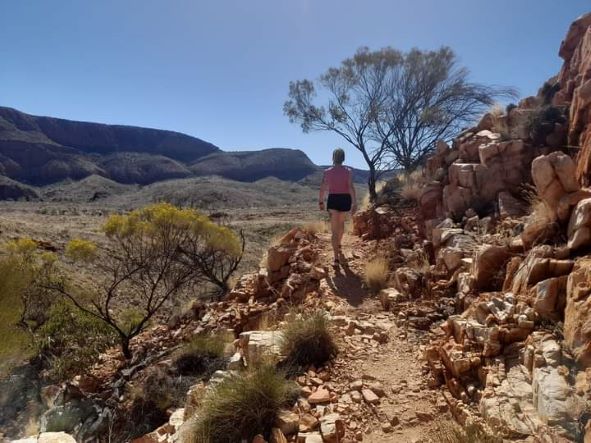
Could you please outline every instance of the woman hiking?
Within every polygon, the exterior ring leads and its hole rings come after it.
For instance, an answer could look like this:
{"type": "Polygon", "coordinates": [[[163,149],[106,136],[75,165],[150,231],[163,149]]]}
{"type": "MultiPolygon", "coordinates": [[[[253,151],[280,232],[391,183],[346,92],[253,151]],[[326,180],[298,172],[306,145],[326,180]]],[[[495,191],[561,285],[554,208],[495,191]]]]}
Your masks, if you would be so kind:
{"type": "Polygon", "coordinates": [[[320,188],[319,197],[319,204],[320,210],[324,210],[324,199],[328,190],[328,195],[326,207],[330,215],[332,239],[332,244],[334,255],[334,260],[333,267],[337,268],[342,258],[341,243],[344,232],[345,219],[348,212],[354,213],[356,210],[356,196],[352,178],[352,174],[351,170],[343,165],[345,158],[345,154],[342,149],[338,148],[333,151],[333,166],[325,170],[320,188]]]}

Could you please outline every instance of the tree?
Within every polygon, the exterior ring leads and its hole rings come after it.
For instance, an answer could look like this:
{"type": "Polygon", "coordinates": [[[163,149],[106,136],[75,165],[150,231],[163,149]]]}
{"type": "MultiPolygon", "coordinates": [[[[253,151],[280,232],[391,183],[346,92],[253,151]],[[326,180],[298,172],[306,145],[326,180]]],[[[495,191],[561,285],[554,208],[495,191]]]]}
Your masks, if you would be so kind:
{"type": "Polygon", "coordinates": [[[372,53],[366,48],[362,48],[351,58],[344,60],[338,68],[331,68],[319,78],[318,85],[327,96],[327,106],[318,106],[313,103],[316,96],[316,88],[313,82],[309,80],[290,82],[289,89],[289,98],[284,105],[284,112],[292,123],[299,123],[304,132],[315,131],[331,131],[338,134],[361,153],[369,169],[368,187],[371,199],[376,197],[376,183],[383,164],[383,155],[387,144],[377,141],[371,128],[378,116],[382,115],[387,99],[388,84],[392,82],[391,75],[395,72],[393,68],[401,63],[402,53],[389,47],[372,53]]]}
{"type": "Polygon", "coordinates": [[[124,215],[112,215],[102,228],[108,240],[106,247],[86,240],[76,239],[69,242],[66,249],[66,255],[73,260],[91,268],[95,291],[90,295],[78,290],[65,279],[51,285],[51,288],[70,300],[78,309],[101,320],[114,330],[118,337],[124,357],[131,358],[130,340],[144,330],[151,320],[165,304],[184,292],[207,280],[200,267],[183,252],[190,250],[205,250],[214,253],[222,251],[229,256],[238,256],[241,250],[238,238],[230,229],[219,226],[193,209],[182,209],[162,202],[124,215]]]}
{"type": "Polygon", "coordinates": [[[506,94],[512,95],[511,90],[485,86],[467,82],[467,69],[457,67],[456,57],[449,48],[425,52],[414,49],[407,53],[389,47],[372,52],[367,48],[360,48],[354,56],[343,61],[339,67],[330,69],[315,83],[309,80],[289,82],[289,98],[284,105],[284,112],[292,123],[299,123],[304,131],[331,131],[336,133],[361,152],[369,170],[368,188],[371,200],[375,200],[376,194],[375,185],[380,174],[385,169],[397,167],[411,167],[421,161],[430,152],[437,137],[447,137],[493,102],[494,97],[506,94]],[[315,105],[317,87],[327,101],[324,106],[315,105]]]}
{"type": "Polygon", "coordinates": [[[504,88],[473,83],[468,80],[469,73],[467,69],[459,66],[456,55],[449,47],[443,47],[436,51],[422,51],[415,48],[403,55],[401,62],[394,67],[396,73],[390,77],[395,80],[388,84],[387,97],[380,112],[371,128],[374,140],[386,145],[385,154],[393,168],[402,168],[408,173],[421,164],[434,148],[437,140],[447,140],[474,121],[500,97],[515,97],[516,93],[512,88],[504,88]]]}

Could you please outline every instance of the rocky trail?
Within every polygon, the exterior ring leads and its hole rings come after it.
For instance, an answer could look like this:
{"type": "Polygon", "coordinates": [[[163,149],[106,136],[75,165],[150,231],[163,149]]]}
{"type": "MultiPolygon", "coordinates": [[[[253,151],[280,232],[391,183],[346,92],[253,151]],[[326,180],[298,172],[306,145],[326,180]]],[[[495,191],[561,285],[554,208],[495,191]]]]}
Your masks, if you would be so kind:
{"type": "Polygon", "coordinates": [[[334,372],[331,381],[345,393],[339,401],[346,405],[347,422],[348,428],[356,439],[371,442],[430,442],[436,428],[434,418],[451,420],[451,415],[443,415],[448,409],[443,397],[435,390],[429,389],[427,371],[422,363],[421,346],[425,344],[428,335],[423,331],[397,325],[397,314],[386,312],[377,296],[373,295],[364,287],[363,280],[364,267],[369,255],[367,243],[349,234],[345,234],[342,247],[345,260],[341,260],[341,266],[335,269],[331,267],[333,257],[329,234],[320,234],[319,239],[320,252],[318,261],[330,271],[322,285],[326,284],[329,288],[322,293],[330,300],[335,298],[341,302],[340,307],[348,321],[343,319],[341,352],[334,364],[334,372]],[[366,403],[363,393],[364,388],[375,394],[366,393],[372,400],[366,403]],[[361,396],[355,393],[360,386],[361,396]]]}

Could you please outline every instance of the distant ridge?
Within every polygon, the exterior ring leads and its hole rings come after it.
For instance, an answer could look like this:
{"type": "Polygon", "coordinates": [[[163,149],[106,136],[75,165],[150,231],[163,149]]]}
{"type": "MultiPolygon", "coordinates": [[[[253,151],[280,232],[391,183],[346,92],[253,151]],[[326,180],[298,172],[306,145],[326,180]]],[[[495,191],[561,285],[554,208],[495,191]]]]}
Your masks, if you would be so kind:
{"type": "MultiPolygon", "coordinates": [[[[269,177],[306,184],[315,184],[319,182],[322,168],[314,164],[303,151],[298,149],[276,148],[258,150],[226,152],[209,142],[181,133],[164,130],[121,125],[112,125],[30,115],[12,108],[0,107],[0,199],[56,199],[55,191],[38,189],[52,184],[77,182],[88,177],[101,177],[108,181],[95,180],[83,182],[80,192],[76,192],[76,185],[60,187],[59,198],[66,199],[65,191],[91,199],[95,191],[98,199],[116,189],[113,184],[136,185],[143,186],[158,182],[204,176],[218,176],[235,181],[254,182],[269,177]],[[107,187],[105,191],[100,190],[101,185],[107,187]]],[[[355,170],[355,179],[365,179],[365,171],[355,170]]]]}

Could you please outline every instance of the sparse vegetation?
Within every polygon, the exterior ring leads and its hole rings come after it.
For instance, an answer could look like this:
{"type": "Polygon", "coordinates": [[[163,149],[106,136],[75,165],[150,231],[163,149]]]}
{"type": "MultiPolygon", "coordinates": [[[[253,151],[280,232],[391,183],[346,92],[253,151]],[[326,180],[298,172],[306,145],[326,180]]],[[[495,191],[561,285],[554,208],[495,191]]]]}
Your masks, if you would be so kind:
{"type": "Polygon", "coordinates": [[[387,259],[383,257],[376,257],[366,263],[364,275],[364,282],[368,289],[374,293],[376,293],[388,286],[390,269],[389,271],[389,264],[387,259]]]}
{"type": "Polygon", "coordinates": [[[81,311],[65,300],[56,303],[49,312],[48,319],[35,334],[35,340],[40,356],[48,362],[48,375],[55,380],[61,381],[84,372],[96,361],[96,357],[107,348],[116,344],[117,338],[112,329],[95,317],[81,311]]]}
{"type": "Polygon", "coordinates": [[[403,173],[398,176],[398,179],[401,187],[400,190],[400,194],[404,199],[412,201],[418,202],[422,194],[424,186],[424,179],[422,174],[422,169],[418,169],[409,173],[403,173]]]}
{"type": "Polygon", "coordinates": [[[535,145],[544,145],[546,141],[546,137],[553,132],[555,128],[555,124],[565,124],[567,120],[565,108],[558,107],[550,105],[544,105],[539,108],[531,115],[527,124],[529,135],[535,145]]]}
{"type": "Polygon", "coordinates": [[[315,235],[317,234],[326,232],[326,223],[323,221],[317,220],[319,221],[309,222],[303,225],[302,228],[306,233],[314,234],[315,235]]]}
{"type": "Polygon", "coordinates": [[[163,305],[199,283],[210,280],[211,275],[205,273],[201,262],[197,262],[197,258],[205,260],[208,254],[221,253],[237,257],[241,252],[240,240],[229,228],[218,225],[193,209],[182,209],[163,203],[133,211],[127,215],[112,215],[102,227],[108,241],[108,246],[100,246],[89,241],[78,239],[69,242],[65,254],[75,262],[81,263],[95,272],[93,283],[96,289],[89,298],[87,294],[80,294],[65,277],[46,286],[68,299],[80,310],[105,322],[118,336],[125,358],[131,358],[130,340],[144,330],[163,305]],[[129,306],[134,308],[133,318],[129,316],[129,306]]]}
{"type": "Polygon", "coordinates": [[[293,382],[287,381],[283,375],[270,365],[264,365],[237,375],[232,375],[222,381],[210,391],[204,400],[196,422],[193,429],[191,443],[234,443],[244,440],[251,441],[255,435],[260,434],[268,437],[280,409],[290,405],[292,401],[297,388],[293,382]]]}
{"type": "Polygon", "coordinates": [[[225,341],[220,335],[196,335],[189,340],[181,349],[174,358],[174,366],[177,372],[181,375],[195,375],[209,374],[222,367],[224,363],[224,355],[225,341]]]}
{"type": "Polygon", "coordinates": [[[441,420],[437,424],[436,429],[438,442],[443,443],[503,443],[503,438],[489,434],[475,424],[469,424],[463,428],[451,419],[446,421],[441,420]]]}
{"type": "Polygon", "coordinates": [[[375,186],[382,171],[399,167],[409,172],[421,164],[434,147],[436,140],[449,138],[475,119],[487,107],[493,104],[496,97],[516,96],[515,90],[487,86],[468,81],[468,71],[459,65],[456,55],[449,47],[443,47],[435,51],[423,51],[416,49],[404,52],[388,47],[374,51],[364,48],[359,49],[354,56],[343,61],[339,67],[329,69],[316,83],[309,80],[291,82],[289,86],[289,97],[284,106],[284,112],[293,123],[298,123],[304,132],[315,131],[330,131],[339,135],[363,155],[369,170],[368,186],[371,202],[375,201],[377,194],[375,186]],[[316,95],[327,98],[324,105],[315,104],[316,95]],[[318,87],[322,90],[320,95],[315,91],[318,87]]]}
{"type": "Polygon", "coordinates": [[[294,314],[292,320],[288,321],[283,333],[282,343],[281,344],[282,352],[286,357],[286,365],[291,368],[304,368],[310,365],[318,367],[322,365],[337,355],[338,349],[333,336],[329,328],[329,321],[323,311],[316,311],[310,315],[302,316],[294,314]]]}

